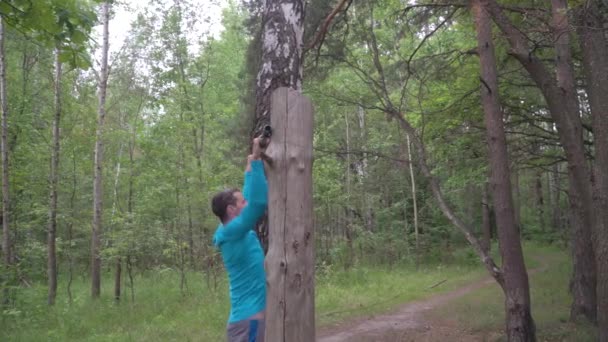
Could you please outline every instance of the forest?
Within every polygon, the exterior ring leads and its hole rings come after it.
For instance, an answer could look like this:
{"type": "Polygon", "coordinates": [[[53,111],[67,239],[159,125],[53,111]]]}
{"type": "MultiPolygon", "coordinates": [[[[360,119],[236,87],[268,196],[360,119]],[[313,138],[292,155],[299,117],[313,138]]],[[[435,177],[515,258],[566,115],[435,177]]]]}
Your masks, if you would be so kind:
{"type": "MultiPolygon", "coordinates": [[[[211,198],[219,191],[241,185],[252,138],[271,120],[270,96],[276,88],[287,87],[310,100],[314,109],[311,168],[304,177],[313,177],[309,202],[314,240],[308,272],[314,295],[307,299],[313,323],[297,341],[448,341],[608,341],[608,2],[599,0],[307,0],[35,0],[4,0],[0,2],[1,203],[0,339],[6,341],[224,341],[230,287],[220,254],[211,241],[219,222],[211,210],[211,198]],[[416,311],[417,324],[399,329],[349,330],[355,324],[414,301],[438,298],[443,294],[455,294],[427,312],[416,311]],[[478,286],[457,296],[453,291],[478,286]]],[[[267,228],[258,231],[264,249],[274,240],[267,228]]],[[[281,319],[294,322],[294,310],[286,309],[281,319]]],[[[292,341],[266,335],[266,341],[292,341]]],[[[267,321],[277,317],[268,306],[267,321]]]]}

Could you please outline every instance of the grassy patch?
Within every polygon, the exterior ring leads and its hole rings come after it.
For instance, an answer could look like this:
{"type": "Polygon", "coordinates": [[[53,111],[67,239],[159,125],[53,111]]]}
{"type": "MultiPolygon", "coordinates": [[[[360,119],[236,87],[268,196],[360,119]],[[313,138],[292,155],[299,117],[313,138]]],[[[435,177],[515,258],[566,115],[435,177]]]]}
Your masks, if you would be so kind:
{"type": "Polygon", "coordinates": [[[412,268],[401,268],[389,270],[381,267],[373,268],[357,268],[347,272],[340,272],[326,279],[322,279],[316,289],[316,314],[318,322],[321,326],[342,321],[343,319],[383,312],[396,307],[406,302],[424,298],[436,293],[444,292],[461,286],[484,276],[484,272],[477,267],[457,265],[448,266],[438,265],[417,271],[412,268]]]}
{"type": "MultiPolygon", "coordinates": [[[[571,262],[567,252],[551,247],[533,245],[525,249],[526,261],[529,270],[538,267],[545,269],[530,276],[532,311],[537,330],[537,337],[539,341],[596,341],[595,328],[586,324],[573,324],[568,322],[571,299],[567,288],[571,271],[571,262]]],[[[502,336],[504,331],[504,298],[499,286],[495,284],[457,299],[440,309],[434,310],[432,316],[447,320],[456,320],[460,326],[477,333],[487,333],[491,336],[502,336]]],[[[499,341],[502,337],[495,337],[499,341]]]]}
{"type": "MultiPolygon", "coordinates": [[[[188,289],[182,293],[179,288],[179,274],[170,270],[160,270],[137,277],[135,281],[135,302],[130,301],[129,289],[125,287],[122,304],[113,302],[111,275],[105,274],[101,299],[94,301],[90,300],[88,279],[78,278],[73,285],[74,302],[68,303],[64,283],[60,283],[57,304],[50,309],[46,304],[46,287],[43,283],[28,289],[20,289],[14,309],[5,310],[0,317],[1,341],[223,341],[229,308],[228,287],[225,277],[220,279],[217,290],[209,289],[200,273],[188,274],[188,289]]],[[[386,267],[357,267],[348,271],[325,266],[317,271],[316,306],[317,326],[322,327],[355,317],[384,312],[409,301],[425,298],[437,293],[448,291],[487,276],[475,257],[467,250],[455,251],[450,265],[426,265],[417,272],[412,266],[386,267]]],[[[534,313],[540,336],[552,339],[562,336],[573,337],[580,336],[579,341],[586,341],[588,328],[561,323],[568,317],[569,297],[566,291],[570,264],[566,253],[553,249],[534,246],[527,248],[528,260],[534,260],[532,267],[538,267],[540,261],[549,263],[549,270],[531,277],[534,313]]],[[[500,330],[503,324],[502,297],[495,285],[452,302],[445,310],[451,319],[456,316],[467,326],[479,330],[500,330]]]]}

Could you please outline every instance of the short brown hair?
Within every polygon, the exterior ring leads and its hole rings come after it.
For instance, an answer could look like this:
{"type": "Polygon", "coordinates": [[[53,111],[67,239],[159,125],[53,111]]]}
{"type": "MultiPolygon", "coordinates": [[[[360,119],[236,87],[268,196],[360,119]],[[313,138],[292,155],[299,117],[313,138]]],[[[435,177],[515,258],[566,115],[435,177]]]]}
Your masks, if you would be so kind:
{"type": "Polygon", "coordinates": [[[234,194],[241,191],[235,187],[231,189],[227,189],[218,193],[213,196],[211,203],[213,213],[220,219],[220,221],[224,222],[226,218],[226,213],[228,205],[236,205],[236,199],[234,194]]]}

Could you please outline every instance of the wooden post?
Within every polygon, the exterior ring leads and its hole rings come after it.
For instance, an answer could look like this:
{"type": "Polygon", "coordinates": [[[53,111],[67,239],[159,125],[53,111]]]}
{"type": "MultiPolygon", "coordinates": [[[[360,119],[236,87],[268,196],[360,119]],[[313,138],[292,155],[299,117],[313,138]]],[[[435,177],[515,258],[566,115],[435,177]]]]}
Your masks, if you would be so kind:
{"type": "Polygon", "coordinates": [[[299,92],[289,88],[277,88],[271,98],[271,125],[273,129],[272,141],[266,152],[273,161],[273,166],[267,166],[269,189],[269,248],[265,262],[268,290],[266,316],[266,341],[279,342],[315,341],[314,288],[314,242],[312,192],[312,164],[313,110],[311,102],[299,92]]]}

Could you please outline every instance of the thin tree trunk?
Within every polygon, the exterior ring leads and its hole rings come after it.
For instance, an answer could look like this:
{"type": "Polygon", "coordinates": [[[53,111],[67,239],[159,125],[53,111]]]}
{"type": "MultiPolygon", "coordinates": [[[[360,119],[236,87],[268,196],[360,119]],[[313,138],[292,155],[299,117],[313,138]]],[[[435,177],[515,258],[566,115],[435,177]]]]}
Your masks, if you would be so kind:
{"type": "Polygon", "coordinates": [[[194,227],[192,217],[192,198],[189,191],[189,185],[187,177],[186,176],[184,180],[187,191],[186,194],[187,203],[188,237],[188,246],[189,248],[188,253],[190,266],[193,267],[195,266],[194,253],[194,227]]]}
{"type": "Polygon", "coordinates": [[[531,308],[528,277],[524,261],[518,228],[516,224],[510,179],[507,145],[502,113],[500,106],[498,82],[490,17],[483,5],[483,0],[472,0],[472,11],[474,15],[477,35],[481,72],[481,97],[484,110],[487,141],[489,149],[492,194],[498,228],[499,245],[504,273],[504,282],[506,326],[506,333],[509,341],[536,341],[534,322],[531,315],[531,308]]]}
{"type": "Polygon", "coordinates": [[[121,292],[121,287],[122,265],[122,261],[120,256],[116,258],[115,273],[114,294],[114,298],[116,302],[120,302],[121,292]]]}
{"type": "Polygon", "coordinates": [[[73,169],[72,176],[72,191],[70,199],[70,205],[71,219],[68,223],[67,229],[68,233],[68,239],[67,243],[68,247],[68,263],[69,263],[67,291],[70,304],[72,304],[72,296],[71,287],[73,280],[73,271],[74,265],[72,251],[73,229],[73,223],[76,219],[75,214],[75,201],[77,186],[77,170],[75,150],[73,150],[72,153],[73,169]]]}
{"type": "Polygon", "coordinates": [[[597,1],[593,0],[584,3],[583,8],[579,10],[579,40],[583,54],[583,63],[591,109],[595,155],[594,166],[594,177],[593,198],[595,218],[595,235],[593,240],[596,241],[595,249],[596,253],[597,279],[596,293],[597,297],[597,309],[599,332],[599,341],[608,342],[608,99],[605,94],[608,87],[608,63],[606,59],[608,55],[608,47],[604,34],[605,17],[603,18],[597,1]]]}
{"type": "MultiPolygon", "coordinates": [[[[136,131],[133,126],[128,147],[129,153],[129,174],[128,187],[127,210],[127,215],[129,224],[129,228],[131,228],[133,223],[133,196],[134,174],[135,165],[134,162],[134,155],[135,143],[136,131]]],[[[129,245],[129,249],[127,252],[126,261],[126,265],[127,271],[129,278],[129,285],[131,292],[131,298],[134,303],[134,284],[132,271],[131,252],[132,243],[130,240],[129,245]]]]}
{"type": "Polygon", "coordinates": [[[351,166],[350,151],[350,133],[348,117],[348,112],[345,112],[346,146],[346,198],[345,215],[346,221],[344,226],[347,245],[347,253],[346,258],[344,261],[344,268],[348,269],[352,266],[354,254],[353,247],[352,217],[351,206],[351,174],[350,170],[351,166]]]}
{"type": "MultiPolygon", "coordinates": [[[[113,200],[110,224],[111,229],[116,229],[114,219],[117,209],[118,195],[118,191],[121,168],[121,160],[123,148],[123,144],[121,142],[119,149],[117,159],[115,178],[114,184],[113,195],[113,200]]],[[[120,254],[121,252],[119,249],[115,267],[114,298],[116,302],[120,301],[121,287],[122,263],[120,254]]],[[[122,126],[122,115],[119,119],[119,125],[122,126]]]]}
{"type": "Polygon", "coordinates": [[[134,292],[134,285],[133,274],[132,269],[133,269],[132,265],[131,256],[129,255],[127,255],[126,265],[127,267],[127,271],[129,278],[129,285],[131,292],[131,299],[134,304],[135,297],[134,292]]]}
{"type": "MultiPolygon", "coordinates": [[[[368,156],[367,152],[363,152],[360,160],[358,164],[359,166],[359,181],[362,187],[362,195],[363,199],[362,203],[364,214],[364,223],[367,231],[372,232],[375,230],[374,218],[371,197],[365,189],[367,184],[368,172],[368,156]]],[[[359,135],[363,149],[365,150],[367,145],[366,122],[365,118],[366,114],[364,107],[358,106],[358,114],[360,134],[359,135]]]]}
{"type": "Polygon", "coordinates": [[[95,148],[95,159],[93,195],[94,196],[91,252],[91,276],[92,280],[91,291],[93,299],[100,297],[101,277],[101,247],[102,225],[103,201],[103,149],[103,136],[106,110],[105,110],[108,73],[109,28],[109,20],[110,4],[107,0],[102,5],[103,39],[101,63],[101,69],[99,75],[99,79],[98,94],[99,98],[98,111],[98,118],[95,148]]]}
{"type": "Polygon", "coordinates": [[[59,57],[60,50],[56,47],[55,52],[55,76],[54,85],[55,99],[55,114],[53,123],[52,134],[53,143],[52,144],[50,178],[50,202],[49,215],[48,238],[48,257],[47,261],[48,291],[48,297],[47,301],[49,305],[54,305],[56,296],[57,286],[56,240],[57,218],[57,196],[59,157],[60,149],[60,133],[59,129],[61,114],[61,88],[62,66],[59,57]]]}
{"type": "Polygon", "coordinates": [[[544,206],[544,200],[542,182],[542,171],[538,171],[535,176],[535,193],[536,207],[538,218],[539,229],[543,232],[545,231],[544,206]]]}
{"type": "Polygon", "coordinates": [[[571,319],[583,316],[592,321],[596,321],[596,298],[595,293],[596,269],[591,237],[592,223],[590,173],[585,156],[582,133],[582,124],[579,114],[579,108],[573,80],[569,43],[568,26],[565,0],[552,0],[556,40],[557,64],[557,79],[547,70],[543,62],[535,56],[528,44],[527,39],[510,21],[504,14],[495,0],[489,0],[488,8],[496,24],[506,36],[511,47],[510,54],[517,59],[528,72],[543,94],[558,130],[560,141],[564,149],[568,163],[569,195],[573,244],[573,274],[571,284],[571,291],[574,298],[571,310],[571,319]]]}
{"type": "Polygon", "coordinates": [[[561,231],[563,227],[562,224],[561,198],[561,180],[559,172],[559,163],[556,163],[553,167],[551,174],[552,183],[551,192],[553,195],[553,202],[552,221],[554,230],[561,231]]]}
{"type": "MultiPolygon", "coordinates": [[[[8,270],[12,262],[11,247],[11,242],[9,224],[9,210],[10,206],[9,187],[9,157],[8,134],[8,99],[7,94],[6,71],[5,49],[4,48],[5,34],[4,19],[0,16],[0,100],[2,113],[1,118],[1,127],[2,131],[1,136],[2,180],[2,217],[3,235],[2,250],[4,254],[4,265],[7,270],[5,274],[9,274],[8,270]]],[[[9,294],[8,287],[5,287],[3,298],[4,305],[8,304],[9,300],[9,294]]]]}
{"type": "MultiPolygon", "coordinates": [[[[201,124],[201,132],[200,143],[198,137],[197,128],[193,128],[193,139],[198,175],[198,191],[203,193],[204,189],[203,166],[202,161],[203,157],[204,137],[204,124],[201,124]]],[[[209,289],[210,283],[209,264],[207,261],[209,255],[206,238],[207,232],[202,222],[199,226],[200,252],[199,256],[202,261],[203,271],[209,289]]],[[[201,217],[205,217],[205,211],[201,205],[201,217]]],[[[203,109],[201,103],[201,114],[203,109]]]]}
{"type": "Polygon", "coordinates": [[[176,254],[176,260],[180,273],[180,291],[183,296],[187,287],[185,269],[185,262],[184,249],[182,245],[184,238],[181,226],[181,212],[180,208],[181,202],[181,192],[180,190],[181,178],[185,177],[183,168],[184,162],[184,152],[180,142],[178,149],[180,158],[177,165],[178,171],[176,177],[176,186],[175,190],[176,196],[176,209],[177,211],[175,221],[175,232],[174,234],[177,247],[176,254]]]}
{"type": "Polygon", "coordinates": [[[419,245],[419,238],[418,215],[417,200],[416,189],[416,185],[412,161],[411,145],[410,138],[409,134],[406,134],[407,146],[409,166],[410,177],[411,183],[411,188],[413,204],[414,223],[415,239],[415,258],[416,268],[418,271],[419,267],[420,252],[419,245]]]}

